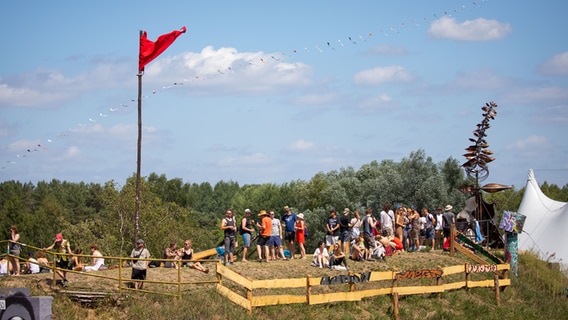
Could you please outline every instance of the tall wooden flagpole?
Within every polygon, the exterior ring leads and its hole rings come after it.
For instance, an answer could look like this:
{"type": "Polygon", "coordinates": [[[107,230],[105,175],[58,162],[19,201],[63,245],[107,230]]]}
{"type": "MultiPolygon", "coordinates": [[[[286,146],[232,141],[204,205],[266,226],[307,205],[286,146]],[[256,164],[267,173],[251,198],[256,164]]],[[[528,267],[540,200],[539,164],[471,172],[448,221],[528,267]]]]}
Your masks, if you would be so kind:
{"type": "Polygon", "coordinates": [[[141,157],[142,135],[142,77],[144,73],[144,66],[158,56],[172,44],[179,35],[186,32],[186,27],[184,26],[179,30],[175,30],[167,34],[162,35],[154,42],[147,39],[145,31],[140,30],[140,49],[139,53],[138,80],[138,128],[137,151],[136,191],[135,208],[135,219],[134,242],[138,241],[139,229],[140,207],[141,198],[140,195],[141,169],[141,157]]]}
{"type": "MultiPolygon", "coordinates": [[[[137,75],[138,77],[138,127],[137,150],[137,164],[135,194],[135,221],[134,244],[138,240],[139,226],[140,204],[140,191],[141,169],[141,156],[142,134],[142,81],[143,71],[140,69],[137,75]]],[[[140,31],[140,37],[142,37],[143,31],[140,31]]]]}

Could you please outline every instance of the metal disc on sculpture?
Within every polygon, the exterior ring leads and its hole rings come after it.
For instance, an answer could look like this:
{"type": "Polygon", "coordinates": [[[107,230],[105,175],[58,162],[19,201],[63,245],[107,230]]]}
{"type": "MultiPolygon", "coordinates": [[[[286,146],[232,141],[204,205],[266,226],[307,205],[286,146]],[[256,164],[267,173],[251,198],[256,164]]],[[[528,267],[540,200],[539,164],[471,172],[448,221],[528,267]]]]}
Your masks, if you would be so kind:
{"type": "Polygon", "coordinates": [[[482,190],[489,193],[493,193],[505,190],[512,188],[512,186],[505,185],[501,184],[493,183],[488,183],[490,184],[486,184],[480,189],[482,190]]]}

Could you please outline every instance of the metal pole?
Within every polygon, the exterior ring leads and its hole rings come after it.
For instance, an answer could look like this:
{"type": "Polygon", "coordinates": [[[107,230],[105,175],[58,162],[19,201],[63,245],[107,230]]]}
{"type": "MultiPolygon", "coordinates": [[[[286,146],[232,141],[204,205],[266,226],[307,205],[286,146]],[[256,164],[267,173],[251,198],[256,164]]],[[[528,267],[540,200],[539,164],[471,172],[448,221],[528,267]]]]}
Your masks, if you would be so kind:
{"type": "MultiPolygon", "coordinates": [[[[138,239],[139,224],[140,204],[140,186],[141,164],[141,155],[142,133],[142,79],[143,71],[139,70],[138,75],[137,73],[138,79],[138,128],[137,151],[137,164],[136,179],[135,212],[135,223],[134,240],[134,244],[138,239]]],[[[142,35],[144,31],[140,31],[140,38],[142,35]]]]}

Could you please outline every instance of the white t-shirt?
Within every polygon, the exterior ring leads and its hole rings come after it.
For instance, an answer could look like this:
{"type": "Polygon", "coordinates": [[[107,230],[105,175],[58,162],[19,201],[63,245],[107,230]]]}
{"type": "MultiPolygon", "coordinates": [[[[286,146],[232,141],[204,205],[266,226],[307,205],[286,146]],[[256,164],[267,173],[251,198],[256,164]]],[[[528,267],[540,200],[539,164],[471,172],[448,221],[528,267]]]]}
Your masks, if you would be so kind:
{"type": "Polygon", "coordinates": [[[28,261],[29,261],[29,267],[31,274],[35,274],[40,272],[40,267],[36,259],[32,257],[30,257],[28,261]]]}
{"type": "Polygon", "coordinates": [[[352,226],[351,231],[351,235],[353,239],[358,237],[360,234],[360,232],[361,220],[354,217],[354,218],[351,219],[350,223],[352,226]]]}
{"type": "Polygon", "coordinates": [[[93,253],[94,260],[95,262],[94,266],[85,266],[85,271],[98,271],[100,267],[104,264],[104,258],[102,258],[102,254],[97,250],[96,249],[93,253]]]}
{"type": "Polygon", "coordinates": [[[393,229],[394,213],[392,210],[387,211],[389,212],[381,211],[380,215],[381,225],[386,228],[389,228],[393,229]]]}
{"type": "Polygon", "coordinates": [[[436,220],[437,218],[436,223],[435,230],[441,230],[443,229],[442,224],[443,214],[441,213],[436,215],[436,220]]]}
{"type": "Polygon", "coordinates": [[[280,228],[281,224],[279,219],[273,217],[272,222],[271,236],[280,236],[280,228]]]}
{"type": "Polygon", "coordinates": [[[327,248],[324,248],[321,252],[319,246],[315,251],[313,257],[314,255],[314,261],[312,261],[316,264],[318,264],[317,258],[320,254],[327,259],[329,258],[329,254],[328,253],[327,248]]]}
{"type": "Polygon", "coordinates": [[[7,274],[7,260],[2,260],[4,261],[0,262],[0,274],[7,274]]]}
{"type": "Polygon", "coordinates": [[[426,217],[421,217],[423,216],[419,217],[420,230],[421,230],[425,229],[426,225],[426,217]]]}

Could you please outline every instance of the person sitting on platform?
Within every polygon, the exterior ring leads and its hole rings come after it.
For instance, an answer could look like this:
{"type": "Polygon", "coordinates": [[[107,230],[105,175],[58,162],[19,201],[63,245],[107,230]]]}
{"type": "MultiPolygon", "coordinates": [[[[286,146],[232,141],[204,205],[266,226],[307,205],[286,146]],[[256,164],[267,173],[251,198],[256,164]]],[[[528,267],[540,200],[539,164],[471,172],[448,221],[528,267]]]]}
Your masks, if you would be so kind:
{"type": "Polygon", "coordinates": [[[82,253],[83,255],[83,250],[79,248],[76,248],[73,252],[74,254],[69,264],[69,269],[71,270],[78,271],[82,271],[84,266],[83,260],[82,253]]]}
{"type": "Polygon", "coordinates": [[[322,241],[318,243],[318,247],[315,251],[313,255],[314,259],[311,265],[317,267],[321,268],[326,267],[329,265],[329,255],[323,241],[322,241]]]}
{"type": "Polygon", "coordinates": [[[360,234],[353,242],[353,244],[351,250],[351,254],[350,259],[357,261],[361,261],[366,259],[365,255],[366,253],[364,242],[364,238],[362,234],[360,234]]]}
{"type": "Polygon", "coordinates": [[[336,243],[333,247],[333,251],[331,257],[330,256],[329,268],[333,269],[343,264],[346,270],[348,270],[347,261],[346,257],[342,250],[340,245],[336,243]]]}
{"type": "Polygon", "coordinates": [[[40,267],[37,260],[35,259],[34,254],[33,252],[28,252],[28,259],[25,264],[25,268],[24,273],[27,274],[35,274],[40,273],[40,267]]]}
{"type": "Polygon", "coordinates": [[[90,265],[84,266],[84,271],[98,271],[104,264],[104,259],[102,253],[98,250],[98,246],[95,244],[91,244],[90,248],[92,256],[90,265]]]}
{"type": "Polygon", "coordinates": [[[187,240],[185,241],[184,242],[184,247],[179,249],[178,254],[178,255],[182,261],[182,266],[187,266],[205,273],[209,273],[209,268],[204,267],[200,262],[194,262],[189,260],[193,260],[192,240],[187,240]]]}
{"type": "MultiPolygon", "coordinates": [[[[169,247],[165,249],[164,256],[165,259],[172,259],[179,260],[180,258],[178,254],[177,245],[175,242],[171,242],[169,247]]],[[[164,267],[169,268],[178,268],[178,262],[167,261],[164,263],[164,267]]]]}

